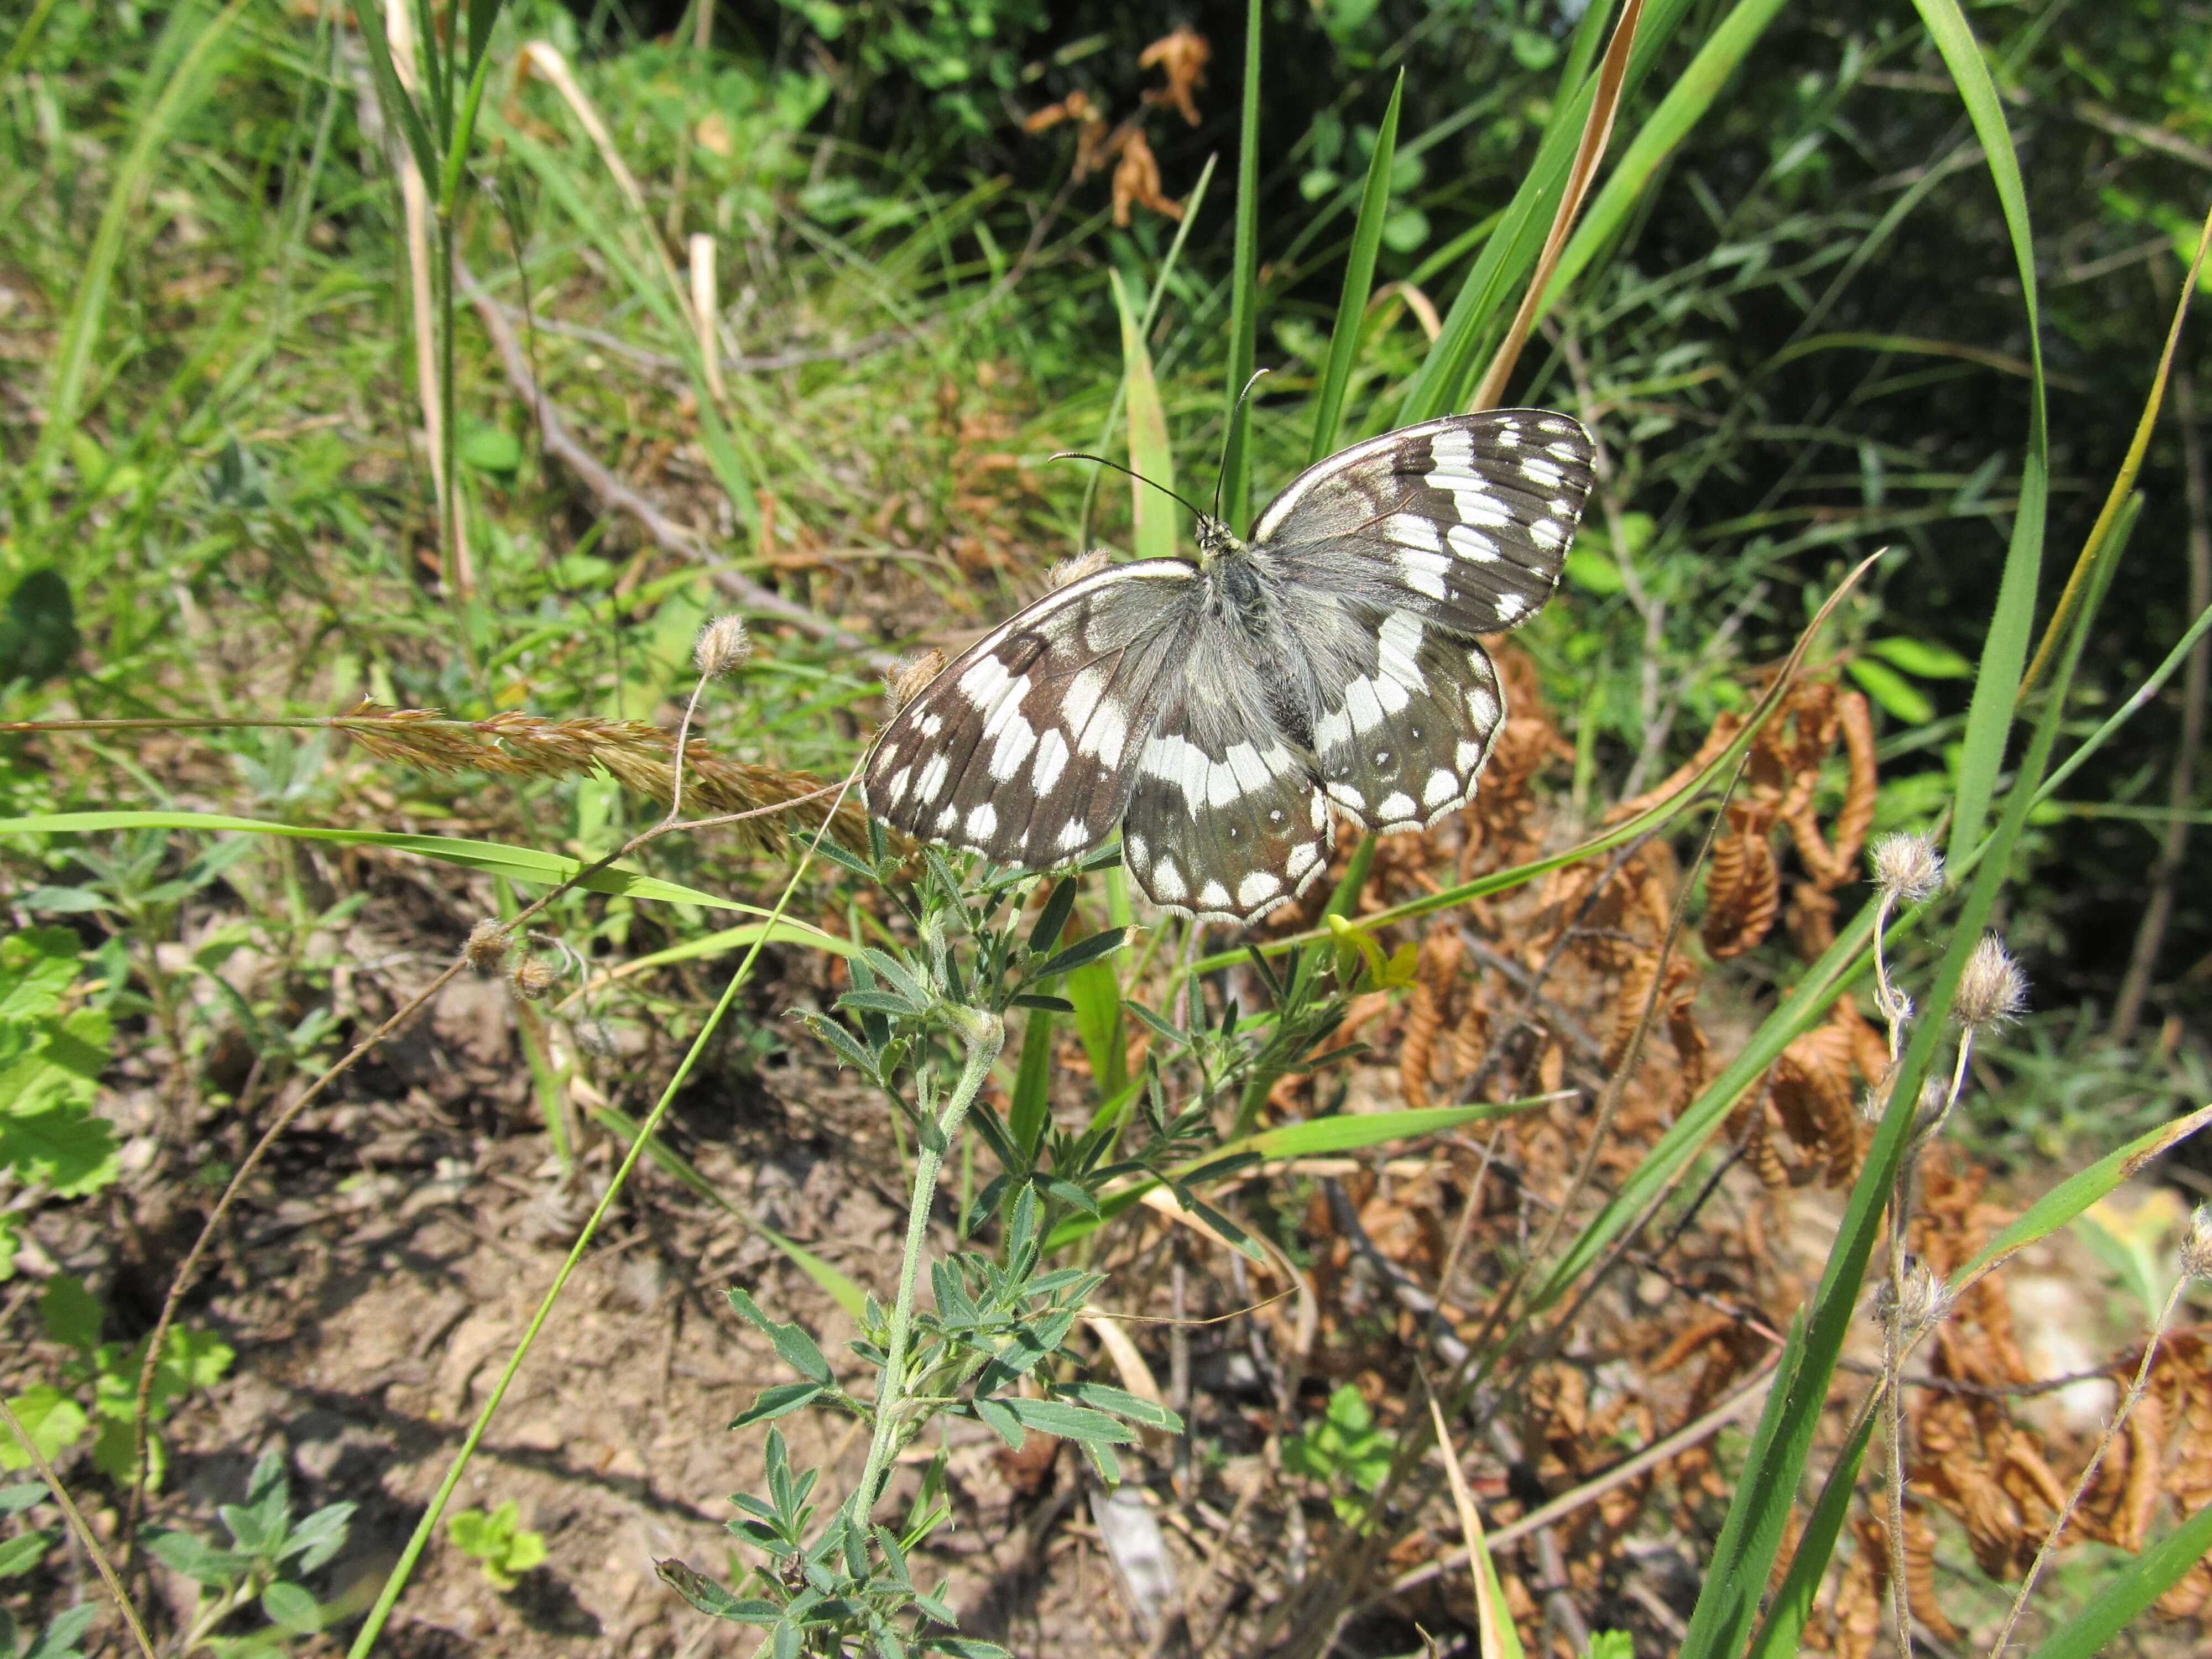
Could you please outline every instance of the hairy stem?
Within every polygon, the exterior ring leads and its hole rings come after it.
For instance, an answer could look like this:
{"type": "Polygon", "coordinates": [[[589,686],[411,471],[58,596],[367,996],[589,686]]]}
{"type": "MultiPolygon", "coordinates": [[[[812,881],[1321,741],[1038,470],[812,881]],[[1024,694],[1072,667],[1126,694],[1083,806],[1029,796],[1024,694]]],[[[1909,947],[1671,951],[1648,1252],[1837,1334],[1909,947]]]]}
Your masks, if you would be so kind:
{"type": "Polygon", "coordinates": [[[897,1430],[905,1398],[905,1372],[915,1294],[928,1218],[943,1158],[996,1059],[1005,1039],[1003,1022],[988,1013],[971,1012],[972,1026],[963,1033],[969,1055],[958,1081],[935,1121],[934,1133],[920,1137],[908,1226],[882,1380],[874,1406],[875,1424],[867,1459],[856,1493],[856,1520],[864,1523],[879,1493],[878,1489],[896,1447],[897,1430]]]}

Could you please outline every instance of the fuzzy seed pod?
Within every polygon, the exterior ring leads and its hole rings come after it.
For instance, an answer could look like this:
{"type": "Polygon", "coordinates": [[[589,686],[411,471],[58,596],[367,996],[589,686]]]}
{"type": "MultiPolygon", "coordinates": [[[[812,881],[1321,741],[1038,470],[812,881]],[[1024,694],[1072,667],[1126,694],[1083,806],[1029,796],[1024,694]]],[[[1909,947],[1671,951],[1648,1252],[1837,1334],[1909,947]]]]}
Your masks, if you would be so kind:
{"type": "Polygon", "coordinates": [[[1969,1032],[1997,1028],[2015,1019],[2027,1007],[2027,981],[2025,974],[1995,933],[1986,933],[1976,945],[1961,975],[1954,996],[1952,1012],[1969,1032]]]}
{"type": "Polygon", "coordinates": [[[471,966],[482,974],[489,974],[499,968],[509,947],[505,925],[494,919],[485,918],[478,921],[471,929],[464,945],[464,953],[471,966]]]}
{"type": "Polygon", "coordinates": [[[537,956],[525,956],[515,960],[508,969],[507,977],[512,992],[526,1000],[537,1001],[544,997],[560,977],[558,973],[537,956]]]}
{"type": "Polygon", "coordinates": [[[1089,552],[1060,560],[1053,567],[1047,578],[1048,590],[1056,591],[1093,574],[1104,568],[1109,561],[1109,555],[1105,549],[1095,549],[1089,552]]]}
{"type": "Polygon", "coordinates": [[[1894,1318],[1901,1336],[1909,1340],[1948,1317],[1954,1299],[1941,1279],[1917,1256],[1907,1260],[1901,1288],[1887,1279],[1879,1286],[1873,1304],[1876,1320],[1886,1324],[1894,1318]]]}
{"type": "Polygon", "coordinates": [[[941,672],[946,661],[943,651],[933,647],[899,659],[885,681],[889,713],[894,716],[941,672]]]}
{"type": "Polygon", "coordinates": [[[704,678],[719,678],[732,672],[743,665],[752,653],[753,643],[741,617],[726,614],[712,619],[702,627],[695,643],[694,662],[697,672],[704,678]]]}
{"type": "Polygon", "coordinates": [[[1869,853],[1876,887],[1889,897],[1915,903],[1932,896],[1942,883],[1944,861],[1931,839],[1917,833],[1897,832],[1877,838],[1869,853]]]}
{"type": "Polygon", "coordinates": [[[2193,1278],[2212,1279],[2212,1204],[2195,1210],[2181,1249],[2181,1264],[2185,1273],[2193,1278]]]}

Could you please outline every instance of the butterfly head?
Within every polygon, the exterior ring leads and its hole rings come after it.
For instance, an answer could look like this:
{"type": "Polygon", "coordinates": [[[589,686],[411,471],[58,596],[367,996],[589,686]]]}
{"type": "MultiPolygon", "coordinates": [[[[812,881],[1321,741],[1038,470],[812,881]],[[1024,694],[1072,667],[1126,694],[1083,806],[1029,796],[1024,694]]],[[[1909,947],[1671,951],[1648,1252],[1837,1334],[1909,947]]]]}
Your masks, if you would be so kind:
{"type": "Polygon", "coordinates": [[[1200,512],[1195,514],[1197,538],[1201,568],[1212,567],[1223,556],[1243,552],[1246,544],[1232,532],[1226,522],[1210,514],[1200,512]]]}

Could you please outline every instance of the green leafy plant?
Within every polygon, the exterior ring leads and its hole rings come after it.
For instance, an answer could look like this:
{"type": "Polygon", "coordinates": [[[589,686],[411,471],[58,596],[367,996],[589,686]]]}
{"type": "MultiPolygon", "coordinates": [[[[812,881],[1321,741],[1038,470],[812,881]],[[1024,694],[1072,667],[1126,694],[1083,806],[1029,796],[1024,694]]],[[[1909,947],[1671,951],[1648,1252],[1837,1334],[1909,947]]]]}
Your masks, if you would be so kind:
{"type": "Polygon", "coordinates": [[[490,1511],[472,1508],[454,1513],[447,1522],[448,1537],[458,1550],[477,1563],[483,1578],[495,1589],[504,1594],[515,1589],[523,1574],[543,1563],[549,1553],[544,1534],[521,1524],[518,1503],[509,1498],[490,1511]]]}
{"type": "MultiPolygon", "coordinates": [[[[107,1065],[112,1029],[110,1016],[100,1007],[69,1006],[81,969],[82,945],[76,933],[61,927],[26,928],[0,939],[0,1169],[21,1182],[40,1182],[58,1197],[82,1197],[111,1184],[118,1174],[117,1142],[112,1123],[92,1109],[98,1079],[107,1065]]],[[[0,1280],[12,1276],[16,1237],[8,1220],[0,1216],[0,1280]]]]}
{"type": "MultiPolygon", "coordinates": [[[[41,1630],[25,1629],[6,1607],[0,1605],[0,1659],[80,1659],[79,1642],[100,1613],[99,1603],[89,1601],[55,1614],[41,1630]]],[[[25,1574],[35,1568],[62,1536],[59,1527],[27,1528],[0,1540],[0,1583],[25,1574]]],[[[0,1519],[21,1516],[34,1506],[50,1500],[51,1494],[44,1483],[34,1481],[0,1487],[0,1519]]]]}
{"type": "Polygon", "coordinates": [[[1322,1414],[1282,1442],[1283,1467],[1322,1482],[1331,1488],[1331,1501],[1340,1518],[1350,1523],[1362,1524],[1369,1510],[1364,1496],[1376,1491],[1395,1461],[1396,1438],[1375,1425],[1372,1413],[1357,1386],[1347,1382],[1334,1391],[1322,1414]]]}
{"type": "MultiPolygon", "coordinates": [[[[130,1480],[133,1468],[137,1387],[146,1353],[145,1340],[131,1345],[100,1340],[107,1312],[94,1292],[70,1274],[55,1274],[38,1297],[40,1317],[48,1338],[74,1352],[61,1372],[66,1387],[40,1384],[12,1401],[29,1428],[36,1419],[35,1434],[49,1457],[76,1443],[88,1427],[94,1431],[92,1460],[98,1471],[119,1482],[130,1480]]],[[[163,1422],[187,1393],[210,1386],[226,1374],[234,1357],[234,1349],[210,1333],[179,1325],[167,1332],[147,1407],[150,1423],[163,1422]]],[[[167,1456],[160,1434],[149,1432],[149,1480],[158,1486],[167,1456]]],[[[11,1449],[3,1431],[0,1432],[0,1466],[20,1467],[21,1452],[11,1449]]]]}
{"type": "Polygon", "coordinates": [[[256,1460],[242,1504],[219,1505],[217,1514],[230,1538],[228,1544],[216,1544],[193,1532],[159,1527],[146,1528],[143,1541],[155,1559],[201,1588],[177,1652],[186,1656],[204,1646],[226,1659],[280,1652],[295,1638],[316,1633],[327,1623],[327,1610],[302,1581],[333,1559],[344,1546],[356,1504],[349,1501],[329,1504],[295,1521],[283,1455],[274,1449],[256,1460]],[[222,1628],[249,1605],[258,1607],[267,1625],[242,1634],[226,1634],[222,1628]]]}

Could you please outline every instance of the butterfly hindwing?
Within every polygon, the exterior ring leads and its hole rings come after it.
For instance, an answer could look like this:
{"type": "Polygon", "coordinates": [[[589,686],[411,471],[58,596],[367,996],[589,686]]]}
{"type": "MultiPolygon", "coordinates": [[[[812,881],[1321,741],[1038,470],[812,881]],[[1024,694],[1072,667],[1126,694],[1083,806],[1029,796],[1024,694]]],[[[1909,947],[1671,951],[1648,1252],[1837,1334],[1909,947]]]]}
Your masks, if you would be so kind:
{"type": "Polygon", "coordinates": [[[1592,444],[1586,431],[1569,416],[1543,410],[1510,410],[1440,418],[1386,434],[1331,456],[1294,478],[1262,514],[1252,537],[1255,552],[1272,556],[1290,583],[1407,610],[1462,634],[1490,634],[1518,625],[1551,597],[1594,478],[1592,444]]]}
{"type": "Polygon", "coordinates": [[[1283,732],[1269,707],[1261,668],[1249,657],[1247,643],[1222,622],[1209,616],[1196,633],[1187,672],[1160,708],[1156,726],[1138,757],[1136,783],[1123,823],[1124,860],[1139,887],[1156,905],[1203,919],[1248,922],[1288,902],[1310,884],[1326,866],[1328,816],[1314,778],[1310,754],[1283,732]]]}
{"type": "Polygon", "coordinates": [[[1424,829],[1468,802],[1504,718],[1503,698],[1494,666],[1481,644],[1401,609],[1379,612],[1357,604],[1322,604],[1304,607],[1291,630],[1315,665],[1313,748],[1322,787],[1334,806],[1368,829],[1382,833],[1424,829]]]}
{"type": "Polygon", "coordinates": [[[1180,561],[1154,560],[1112,568],[1044,596],[969,648],[921,690],[886,726],[867,764],[865,783],[868,809],[888,823],[920,839],[981,854],[994,862],[1042,870],[1073,861],[1106,841],[1127,799],[1146,738],[1188,662],[1198,571],[1180,561]]]}

